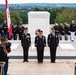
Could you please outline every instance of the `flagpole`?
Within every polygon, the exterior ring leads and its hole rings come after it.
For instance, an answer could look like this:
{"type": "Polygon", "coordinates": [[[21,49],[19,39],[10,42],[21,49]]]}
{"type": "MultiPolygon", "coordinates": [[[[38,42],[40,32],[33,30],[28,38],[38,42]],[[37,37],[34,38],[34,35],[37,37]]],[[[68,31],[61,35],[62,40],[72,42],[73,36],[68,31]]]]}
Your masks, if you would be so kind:
{"type": "Polygon", "coordinates": [[[8,3],[8,0],[5,0],[6,4],[6,16],[8,29],[8,38],[11,38],[12,32],[12,27],[11,23],[10,14],[8,3]]]}

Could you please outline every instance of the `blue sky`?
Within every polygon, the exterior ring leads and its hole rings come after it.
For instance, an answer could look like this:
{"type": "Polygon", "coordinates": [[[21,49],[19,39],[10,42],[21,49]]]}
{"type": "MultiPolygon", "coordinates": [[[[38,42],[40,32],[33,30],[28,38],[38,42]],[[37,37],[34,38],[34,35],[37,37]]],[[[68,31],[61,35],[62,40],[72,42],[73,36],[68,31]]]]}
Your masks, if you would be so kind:
{"type": "MultiPolygon", "coordinates": [[[[8,0],[9,5],[10,4],[21,3],[76,3],[76,0],[8,0]]],[[[0,0],[0,4],[5,4],[5,0],[0,0]]]]}

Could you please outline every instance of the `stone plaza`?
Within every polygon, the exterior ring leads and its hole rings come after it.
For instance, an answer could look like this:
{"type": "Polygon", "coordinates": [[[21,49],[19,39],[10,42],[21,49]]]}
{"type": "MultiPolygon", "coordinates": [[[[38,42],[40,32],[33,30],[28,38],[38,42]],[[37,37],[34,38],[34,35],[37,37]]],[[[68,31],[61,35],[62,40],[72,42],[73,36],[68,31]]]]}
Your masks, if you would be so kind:
{"type": "Polygon", "coordinates": [[[36,35],[35,34],[36,29],[41,29],[43,31],[43,35],[45,35],[47,39],[47,35],[50,33],[50,29],[52,25],[50,27],[50,14],[47,12],[32,12],[32,11],[28,13],[28,30],[31,35],[32,43],[29,49],[29,62],[27,63],[28,62],[23,63],[23,50],[21,46],[21,42],[18,40],[15,41],[13,40],[10,41],[12,44],[11,48],[12,50],[10,54],[8,55],[10,56],[9,63],[8,74],[13,75],[74,75],[76,58],[76,41],[72,42],[69,40],[65,41],[65,40],[60,41],[59,45],[57,49],[57,55],[56,53],[57,58],[56,59],[56,63],[51,63],[50,57],[50,53],[49,48],[48,46],[45,47],[44,54],[44,60],[42,64],[39,64],[37,61],[37,52],[33,42],[34,42],[34,39],[36,35]]]}
{"type": "Polygon", "coordinates": [[[11,45],[12,50],[10,54],[8,55],[10,56],[9,63],[8,74],[13,75],[74,75],[74,72],[75,68],[74,70],[76,59],[76,40],[75,42],[67,41],[60,41],[60,43],[57,49],[57,56],[56,63],[49,63],[51,62],[50,59],[50,55],[48,46],[47,45],[44,51],[44,60],[42,64],[38,64],[37,59],[37,54],[36,49],[33,45],[33,43],[30,47],[29,52],[29,62],[27,62],[23,63],[23,52],[20,41],[19,40],[17,41],[13,41],[12,39],[11,44],[12,42],[12,47],[11,45]]]}
{"type": "Polygon", "coordinates": [[[29,21],[28,24],[28,29],[31,34],[32,38],[31,36],[32,40],[32,43],[29,49],[29,62],[27,63],[28,62],[23,63],[23,50],[21,46],[21,44],[19,40],[15,41],[14,40],[10,41],[12,44],[11,48],[12,50],[10,54],[8,55],[10,56],[9,63],[8,74],[13,75],[74,75],[75,66],[76,58],[76,41],[72,42],[68,40],[67,41],[63,40],[62,42],[61,40],[57,49],[57,55],[56,53],[57,58],[56,59],[56,63],[51,63],[50,56],[49,47],[47,46],[45,47],[44,54],[44,60],[42,64],[39,64],[37,61],[37,52],[33,42],[34,42],[35,34],[36,29],[40,29],[43,30],[43,33],[46,37],[47,39],[47,36],[50,32],[50,20],[49,22],[50,17],[49,19],[50,14],[47,12],[29,12],[28,15],[29,19],[27,20],[29,21]]]}

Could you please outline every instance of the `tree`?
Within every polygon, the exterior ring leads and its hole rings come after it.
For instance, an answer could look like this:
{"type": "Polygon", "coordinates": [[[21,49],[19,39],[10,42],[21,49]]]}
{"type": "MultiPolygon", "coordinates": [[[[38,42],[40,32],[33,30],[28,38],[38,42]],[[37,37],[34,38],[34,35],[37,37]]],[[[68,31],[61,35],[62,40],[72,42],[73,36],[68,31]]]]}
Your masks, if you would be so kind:
{"type": "Polygon", "coordinates": [[[20,17],[22,18],[23,22],[23,24],[28,24],[28,11],[23,11],[25,12],[20,12],[20,17]]]}
{"type": "Polygon", "coordinates": [[[41,11],[41,9],[37,7],[36,8],[35,7],[33,11],[41,11]]]}
{"type": "Polygon", "coordinates": [[[20,13],[16,12],[11,12],[11,19],[12,23],[19,25],[20,23],[21,21],[22,23],[22,18],[20,17],[20,13]]]}
{"type": "Polygon", "coordinates": [[[4,22],[5,18],[5,13],[4,12],[0,12],[0,23],[2,24],[4,22]]]}
{"type": "Polygon", "coordinates": [[[59,12],[56,17],[55,22],[61,23],[68,22],[69,23],[73,20],[75,20],[76,22],[76,15],[75,11],[67,9],[63,10],[60,14],[59,12]]]}

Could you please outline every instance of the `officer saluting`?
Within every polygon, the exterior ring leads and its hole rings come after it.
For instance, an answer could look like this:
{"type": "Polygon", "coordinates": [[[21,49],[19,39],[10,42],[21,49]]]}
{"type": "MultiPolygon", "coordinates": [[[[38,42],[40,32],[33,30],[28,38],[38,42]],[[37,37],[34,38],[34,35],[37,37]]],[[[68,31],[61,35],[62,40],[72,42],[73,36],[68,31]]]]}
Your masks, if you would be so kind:
{"type": "Polygon", "coordinates": [[[35,37],[35,45],[37,49],[37,55],[38,63],[43,63],[43,60],[44,48],[46,45],[46,40],[45,36],[42,35],[43,32],[40,30],[39,33],[40,34],[35,37]]]}
{"type": "Polygon", "coordinates": [[[29,47],[31,44],[31,37],[29,33],[28,32],[28,28],[25,28],[24,31],[23,35],[22,33],[21,44],[23,48],[23,55],[24,61],[22,62],[28,62],[28,53],[29,47]]]}
{"type": "Polygon", "coordinates": [[[51,63],[55,63],[56,55],[56,50],[59,43],[59,39],[57,34],[56,36],[55,30],[56,29],[52,28],[52,33],[48,35],[48,37],[47,42],[50,49],[50,53],[51,63]]]}

